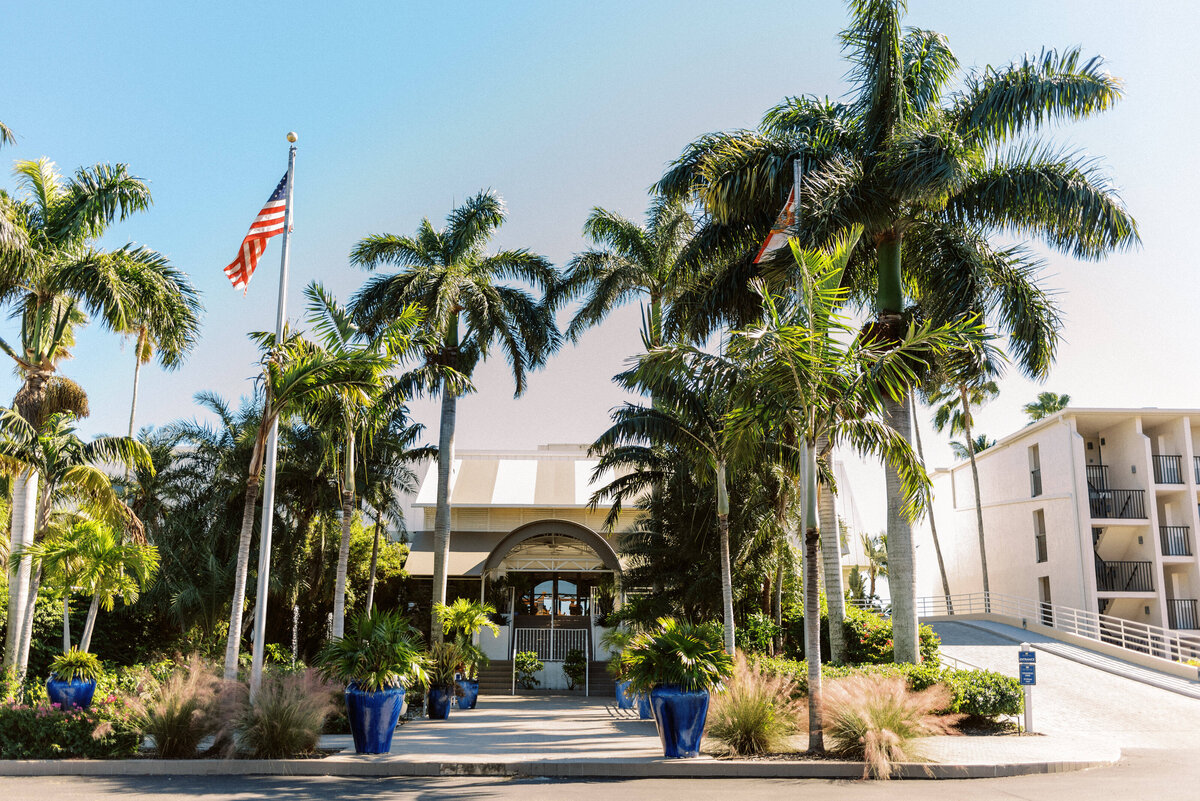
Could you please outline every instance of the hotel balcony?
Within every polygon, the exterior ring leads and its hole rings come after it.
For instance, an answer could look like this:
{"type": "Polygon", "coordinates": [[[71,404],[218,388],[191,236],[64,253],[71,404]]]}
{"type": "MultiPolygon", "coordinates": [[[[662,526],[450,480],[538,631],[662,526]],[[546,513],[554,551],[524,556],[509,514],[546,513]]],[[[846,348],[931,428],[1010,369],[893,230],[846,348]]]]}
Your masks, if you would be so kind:
{"type": "Polygon", "coordinates": [[[1154,479],[1155,484],[1185,484],[1182,463],[1182,455],[1153,455],[1152,460],[1154,479]]]}
{"type": "Polygon", "coordinates": [[[1160,526],[1160,539],[1163,556],[1191,556],[1193,552],[1190,540],[1189,526],[1160,526]]]}
{"type": "Polygon", "coordinates": [[[1154,592],[1153,581],[1154,563],[1149,561],[1104,561],[1097,556],[1095,561],[1097,592],[1150,593],[1154,592]]]}
{"type": "Polygon", "coordinates": [[[1169,629],[1200,630],[1200,611],[1197,599],[1166,599],[1169,629]]]}

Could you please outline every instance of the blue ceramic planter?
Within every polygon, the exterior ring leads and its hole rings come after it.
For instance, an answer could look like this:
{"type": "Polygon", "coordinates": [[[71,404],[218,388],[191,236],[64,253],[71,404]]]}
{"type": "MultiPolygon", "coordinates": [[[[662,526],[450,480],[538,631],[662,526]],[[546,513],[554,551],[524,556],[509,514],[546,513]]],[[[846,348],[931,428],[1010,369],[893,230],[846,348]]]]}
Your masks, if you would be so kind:
{"type": "Polygon", "coordinates": [[[649,696],[642,695],[634,696],[639,714],[639,718],[643,720],[648,720],[653,719],[654,715],[649,696]]]}
{"type": "Polygon", "coordinates": [[[464,679],[459,679],[457,682],[462,691],[462,695],[458,699],[458,707],[460,710],[465,709],[475,709],[477,702],[479,691],[479,684],[478,680],[464,679]]]}
{"type": "Polygon", "coordinates": [[[428,692],[428,702],[427,707],[428,717],[433,720],[443,720],[448,718],[450,713],[450,703],[453,696],[453,688],[439,687],[431,687],[428,692]]]}
{"type": "Polygon", "coordinates": [[[634,705],[634,697],[628,693],[629,681],[618,681],[615,685],[615,690],[618,709],[632,709],[634,705]]]}
{"type": "Polygon", "coordinates": [[[62,681],[51,675],[46,684],[49,700],[53,703],[59,704],[63,710],[75,708],[84,709],[90,708],[97,683],[93,680],[85,681],[77,679],[70,681],[62,681]]]}
{"type": "Polygon", "coordinates": [[[356,752],[362,754],[376,754],[389,752],[404,700],[405,691],[403,687],[389,688],[373,692],[361,690],[354,683],[345,689],[347,712],[356,752]]]}
{"type": "Polygon", "coordinates": [[[663,744],[664,756],[668,758],[689,758],[698,756],[705,725],[709,703],[709,694],[707,690],[695,691],[685,691],[674,685],[653,687],[650,697],[660,738],[663,744]]]}

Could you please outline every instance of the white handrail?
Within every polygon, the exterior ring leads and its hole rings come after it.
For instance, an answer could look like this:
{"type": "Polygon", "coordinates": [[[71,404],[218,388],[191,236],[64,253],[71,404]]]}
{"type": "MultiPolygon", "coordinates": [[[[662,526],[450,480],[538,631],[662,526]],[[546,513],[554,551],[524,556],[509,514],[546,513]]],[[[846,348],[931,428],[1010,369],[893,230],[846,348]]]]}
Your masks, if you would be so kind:
{"type": "Polygon", "coordinates": [[[588,655],[587,642],[589,629],[579,628],[515,628],[514,633],[514,654],[526,651],[536,652],[539,660],[562,662],[571,650],[579,650],[588,655]]]}
{"type": "MultiPolygon", "coordinates": [[[[978,593],[931,596],[916,599],[918,617],[993,614],[1034,621],[1066,633],[1175,662],[1185,662],[1189,659],[1200,659],[1200,632],[1189,634],[1176,630],[1079,609],[1000,593],[978,593]]],[[[859,600],[851,600],[852,605],[884,612],[879,606],[859,600]]]]}

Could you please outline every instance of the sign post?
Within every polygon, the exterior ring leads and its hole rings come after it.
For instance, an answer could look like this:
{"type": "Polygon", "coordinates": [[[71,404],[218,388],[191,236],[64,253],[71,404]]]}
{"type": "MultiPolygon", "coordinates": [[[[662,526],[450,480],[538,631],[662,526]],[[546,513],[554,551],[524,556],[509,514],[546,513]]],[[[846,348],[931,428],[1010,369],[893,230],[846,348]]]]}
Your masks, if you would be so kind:
{"type": "Polygon", "coordinates": [[[1022,643],[1018,655],[1018,667],[1019,679],[1024,695],[1024,727],[1026,733],[1033,733],[1032,701],[1032,686],[1036,685],[1036,653],[1029,643],[1022,643]]]}

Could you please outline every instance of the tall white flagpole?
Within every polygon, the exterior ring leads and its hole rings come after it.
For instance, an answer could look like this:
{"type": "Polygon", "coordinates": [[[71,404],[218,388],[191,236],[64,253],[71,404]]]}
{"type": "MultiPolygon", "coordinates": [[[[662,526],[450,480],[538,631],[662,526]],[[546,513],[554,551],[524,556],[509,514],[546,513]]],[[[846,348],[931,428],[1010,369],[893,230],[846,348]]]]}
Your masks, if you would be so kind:
{"type": "MultiPolygon", "coordinates": [[[[252,702],[261,688],[265,647],[265,629],[269,580],[278,435],[278,416],[270,428],[267,445],[260,531],[260,540],[253,634],[250,686],[250,698],[252,702]]],[[[286,138],[293,144],[289,148],[284,229],[283,233],[276,328],[277,343],[282,341],[285,327],[289,250],[293,211],[294,171],[297,135],[290,131],[286,138]]]]}

